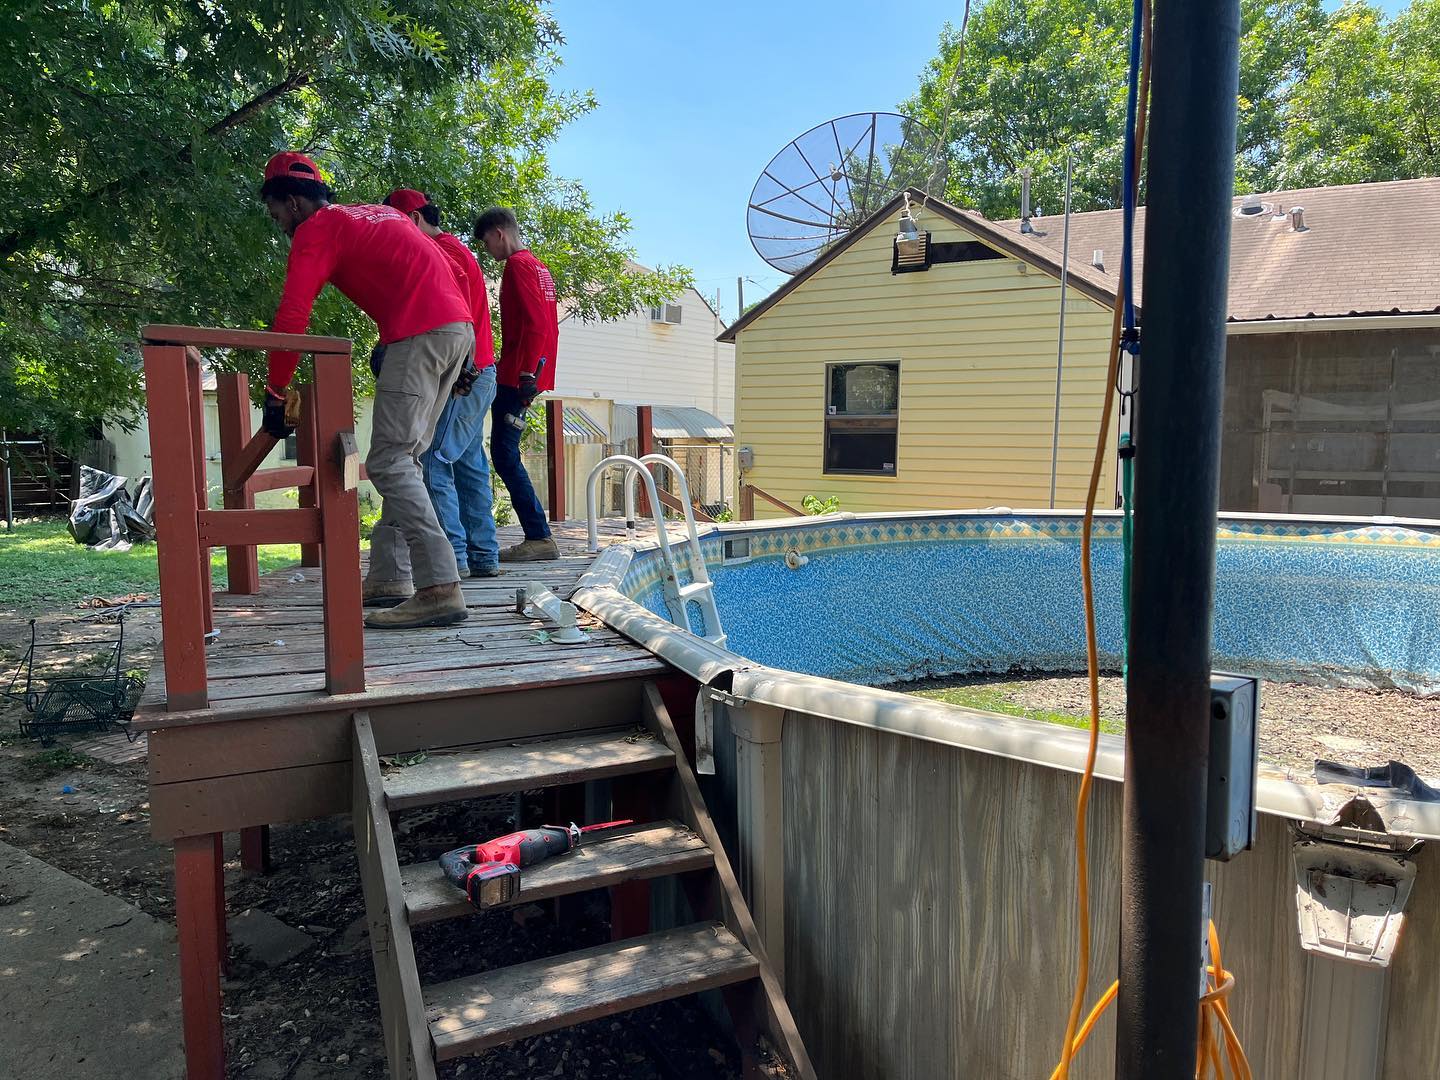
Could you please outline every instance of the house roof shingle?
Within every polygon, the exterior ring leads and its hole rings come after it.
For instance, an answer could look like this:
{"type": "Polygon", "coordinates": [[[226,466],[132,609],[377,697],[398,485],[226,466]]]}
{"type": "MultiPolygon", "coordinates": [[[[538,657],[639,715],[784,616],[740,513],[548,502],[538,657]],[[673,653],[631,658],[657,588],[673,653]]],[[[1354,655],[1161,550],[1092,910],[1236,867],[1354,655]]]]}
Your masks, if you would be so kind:
{"type": "MultiPolygon", "coordinates": [[[[1440,178],[1419,179],[1273,192],[1259,196],[1266,211],[1253,217],[1232,216],[1231,230],[1229,319],[1239,321],[1391,314],[1420,314],[1440,311],[1440,195],[1440,178]],[[1306,231],[1294,231],[1288,211],[1302,205],[1306,231]]],[[[1070,215],[1070,266],[1089,266],[1094,250],[1104,250],[1105,276],[1113,293],[1119,271],[1122,225],[1119,209],[1070,215]]],[[[1037,240],[1054,251],[1061,251],[1064,219],[1059,215],[1031,218],[1037,240]]],[[[1143,230],[1146,210],[1137,210],[1135,262],[1137,304],[1143,277],[1143,230]]],[[[1018,233],[1019,219],[998,223],[1005,229],[1018,233]]]]}

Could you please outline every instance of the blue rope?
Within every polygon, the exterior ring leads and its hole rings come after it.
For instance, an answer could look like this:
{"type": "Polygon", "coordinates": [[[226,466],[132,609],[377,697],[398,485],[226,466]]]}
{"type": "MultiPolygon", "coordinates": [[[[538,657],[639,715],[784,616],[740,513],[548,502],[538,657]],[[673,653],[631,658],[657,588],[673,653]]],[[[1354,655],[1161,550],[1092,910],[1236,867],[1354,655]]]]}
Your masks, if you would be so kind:
{"type": "Polygon", "coordinates": [[[1133,339],[1136,326],[1134,303],[1133,272],[1133,231],[1135,211],[1135,141],[1137,121],[1139,74],[1143,25],[1143,0],[1133,0],[1132,31],[1130,43],[1123,167],[1122,217],[1123,223],[1122,258],[1122,274],[1124,282],[1123,307],[1123,325],[1128,337],[1133,339]]]}

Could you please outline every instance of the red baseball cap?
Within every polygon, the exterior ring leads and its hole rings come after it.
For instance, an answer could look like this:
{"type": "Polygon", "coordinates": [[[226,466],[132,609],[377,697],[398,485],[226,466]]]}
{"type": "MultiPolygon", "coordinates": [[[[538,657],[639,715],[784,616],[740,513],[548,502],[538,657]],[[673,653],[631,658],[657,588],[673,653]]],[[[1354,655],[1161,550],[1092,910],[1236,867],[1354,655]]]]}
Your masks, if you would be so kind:
{"type": "Polygon", "coordinates": [[[392,191],[385,199],[386,204],[407,215],[429,204],[428,198],[424,193],[414,189],[403,188],[392,191]]]}
{"type": "Polygon", "coordinates": [[[293,176],[300,179],[313,180],[324,183],[324,179],[318,167],[310,157],[299,152],[288,151],[275,154],[268,160],[264,173],[264,179],[268,180],[283,176],[293,176]]]}

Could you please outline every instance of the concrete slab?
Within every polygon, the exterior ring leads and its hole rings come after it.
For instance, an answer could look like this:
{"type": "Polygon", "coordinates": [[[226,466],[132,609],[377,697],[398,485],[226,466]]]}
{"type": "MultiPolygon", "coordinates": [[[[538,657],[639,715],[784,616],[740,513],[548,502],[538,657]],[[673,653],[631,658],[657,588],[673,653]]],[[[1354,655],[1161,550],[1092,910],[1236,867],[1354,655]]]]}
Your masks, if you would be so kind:
{"type": "Polygon", "coordinates": [[[0,843],[0,970],[0,1076],[44,1080],[112,1080],[116,1077],[144,1077],[148,1080],[181,1080],[183,1069],[175,928],[13,847],[0,843]]]}

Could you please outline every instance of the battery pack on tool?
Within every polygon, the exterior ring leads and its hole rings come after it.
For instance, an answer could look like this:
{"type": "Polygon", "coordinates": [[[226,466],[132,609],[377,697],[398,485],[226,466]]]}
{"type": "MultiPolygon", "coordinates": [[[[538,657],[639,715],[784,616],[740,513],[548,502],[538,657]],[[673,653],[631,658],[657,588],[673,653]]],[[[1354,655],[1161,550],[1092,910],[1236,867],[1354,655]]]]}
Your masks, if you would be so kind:
{"type": "Polygon", "coordinates": [[[496,862],[474,863],[471,858],[476,850],[472,847],[449,852],[441,856],[440,863],[447,879],[464,890],[473,907],[480,910],[511,904],[518,898],[520,886],[520,868],[511,863],[496,862]]]}

